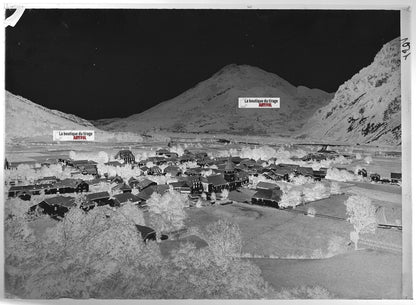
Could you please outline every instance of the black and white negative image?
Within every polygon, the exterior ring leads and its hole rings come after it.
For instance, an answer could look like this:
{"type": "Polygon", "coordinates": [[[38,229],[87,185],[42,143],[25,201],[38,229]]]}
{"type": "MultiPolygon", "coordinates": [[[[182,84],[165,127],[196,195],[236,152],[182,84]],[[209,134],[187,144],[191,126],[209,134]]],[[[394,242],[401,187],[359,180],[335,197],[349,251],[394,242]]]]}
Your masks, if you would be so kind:
{"type": "MultiPolygon", "coordinates": [[[[5,51],[6,113],[4,176],[4,208],[5,294],[7,298],[36,299],[76,298],[121,299],[402,299],[402,194],[401,71],[407,39],[400,36],[400,10],[108,9],[26,9],[16,25],[6,27],[5,51]]],[[[8,8],[6,18],[15,12],[8,8]]]]}

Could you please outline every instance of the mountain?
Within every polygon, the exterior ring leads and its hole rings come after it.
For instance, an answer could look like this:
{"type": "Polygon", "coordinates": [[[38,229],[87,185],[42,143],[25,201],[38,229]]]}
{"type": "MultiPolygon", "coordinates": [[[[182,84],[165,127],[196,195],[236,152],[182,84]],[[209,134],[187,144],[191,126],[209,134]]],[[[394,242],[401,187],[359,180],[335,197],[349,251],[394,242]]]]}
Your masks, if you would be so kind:
{"type": "Polygon", "coordinates": [[[71,114],[67,114],[56,110],[52,110],[32,102],[20,96],[18,96],[6,91],[6,96],[5,100],[6,108],[6,141],[10,143],[26,139],[34,141],[52,141],[53,137],[53,130],[95,130],[95,141],[109,141],[114,142],[121,141],[142,140],[139,136],[123,133],[116,134],[103,131],[93,126],[90,122],[86,120],[71,114]]]}
{"type": "Polygon", "coordinates": [[[383,46],[370,65],[364,68],[340,86],[331,102],[318,110],[314,114],[303,127],[300,138],[324,140],[333,140],[351,143],[366,143],[396,145],[401,144],[401,108],[400,63],[400,38],[396,38],[383,46]]]}
{"type": "Polygon", "coordinates": [[[42,137],[46,136],[52,138],[52,130],[57,129],[91,130],[96,128],[88,121],[71,114],[67,114],[56,110],[52,110],[32,102],[22,97],[18,96],[6,91],[6,97],[5,101],[6,105],[6,136],[10,139],[23,138],[42,137]]]}
{"type": "Polygon", "coordinates": [[[211,132],[241,134],[290,134],[298,130],[303,124],[316,110],[329,102],[332,95],[319,89],[311,89],[302,86],[296,87],[278,76],[255,67],[244,65],[236,65],[232,64],[225,67],[208,79],[199,83],[195,87],[172,99],[161,103],[141,113],[122,119],[106,119],[93,122],[96,126],[106,130],[141,132],[154,129],[183,132],[211,132]],[[238,109],[238,97],[280,97],[281,109],[238,109]]]}

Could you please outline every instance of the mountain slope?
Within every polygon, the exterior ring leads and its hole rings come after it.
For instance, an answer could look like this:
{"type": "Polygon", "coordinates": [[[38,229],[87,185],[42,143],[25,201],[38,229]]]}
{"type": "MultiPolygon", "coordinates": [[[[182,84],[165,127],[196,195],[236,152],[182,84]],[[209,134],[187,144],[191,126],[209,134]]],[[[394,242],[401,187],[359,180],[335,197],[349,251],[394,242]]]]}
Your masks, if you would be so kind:
{"type": "Polygon", "coordinates": [[[395,145],[401,144],[401,108],[400,75],[400,38],[396,38],[383,46],[369,66],[361,70],[349,80],[340,86],[331,102],[317,111],[304,126],[301,137],[323,140],[333,140],[354,143],[375,143],[395,145]]]}
{"type": "Polygon", "coordinates": [[[254,134],[263,134],[276,133],[289,134],[299,129],[306,120],[316,110],[329,102],[332,95],[318,89],[310,89],[302,86],[296,87],[276,75],[262,70],[258,68],[245,65],[230,65],[225,67],[211,77],[175,98],[159,104],[144,112],[122,119],[113,120],[109,119],[95,121],[96,126],[106,130],[141,132],[153,129],[160,129],[172,131],[195,132],[216,132],[254,134]],[[281,97],[281,109],[238,109],[238,97],[281,97]]]}
{"type": "Polygon", "coordinates": [[[86,120],[71,114],[67,114],[56,110],[52,110],[32,102],[22,97],[18,96],[6,91],[6,141],[10,143],[27,140],[34,141],[52,141],[53,137],[53,130],[95,130],[95,141],[105,142],[142,141],[142,137],[127,133],[113,133],[105,132],[93,126],[90,122],[86,120]]]}

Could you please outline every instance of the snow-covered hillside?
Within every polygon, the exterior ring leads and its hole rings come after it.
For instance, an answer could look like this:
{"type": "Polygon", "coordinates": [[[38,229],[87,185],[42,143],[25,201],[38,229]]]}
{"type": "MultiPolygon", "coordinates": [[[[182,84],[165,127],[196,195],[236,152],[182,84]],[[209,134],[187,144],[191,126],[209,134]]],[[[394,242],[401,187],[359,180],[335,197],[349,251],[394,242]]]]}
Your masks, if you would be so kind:
{"type": "Polygon", "coordinates": [[[361,70],[349,80],[340,86],[333,99],[329,104],[316,111],[304,127],[301,133],[301,138],[325,140],[334,140],[352,143],[371,143],[397,145],[401,143],[401,108],[400,75],[400,38],[396,38],[383,46],[369,66],[361,70]]]}
{"type": "Polygon", "coordinates": [[[316,110],[329,102],[332,95],[318,89],[310,89],[302,86],[296,87],[278,76],[255,67],[244,65],[228,65],[207,80],[203,81],[194,87],[175,98],[159,104],[144,112],[122,119],[111,120],[107,119],[93,122],[97,127],[107,130],[142,132],[148,130],[157,129],[186,132],[209,132],[243,134],[290,134],[298,130],[303,124],[316,110]],[[281,97],[281,109],[238,109],[238,97],[281,97]]]}
{"type": "Polygon", "coordinates": [[[11,142],[26,139],[44,141],[52,141],[53,137],[53,130],[95,130],[96,135],[95,138],[98,141],[127,141],[132,139],[141,140],[139,136],[133,136],[125,133],[115,134],[102,131],[93,126],[90,122],[86,120],[71,114],[67,114],[56,110],[52,110],[32,102],[22,97],[18,96],[6,91],[6,96],[5,100],[6,106],[6,141],[11,142]]]}

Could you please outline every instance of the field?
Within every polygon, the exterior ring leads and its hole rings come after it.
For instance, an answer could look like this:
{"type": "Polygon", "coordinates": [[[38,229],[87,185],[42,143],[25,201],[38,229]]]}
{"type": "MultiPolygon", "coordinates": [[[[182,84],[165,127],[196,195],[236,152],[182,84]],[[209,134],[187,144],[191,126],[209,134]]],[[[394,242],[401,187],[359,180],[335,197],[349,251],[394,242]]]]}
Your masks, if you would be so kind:
{"type": "MultiPolygon", "coordinates": [[[[225,219],[238,225],[242,238],[241,258],[252,262],[260,268],[262,277],[278,290],[294,288],[300,286],[319,286],[325,288],[337,298],[401,298],[401,276],[402,232],[394,228],[377,228],[374,234],[363,234],[358,244],[359,250],[355,251],[349,235],[353,228],[347,220],[345,202],[351,195],[366,195],[376,207],[385,207],[385,215],[390,221],[401,225],[402,199],[400,186],[356,181],[339,182],[341,193],[284,210],[254,205],[244,202],[248,197],[247,193],[234,191],[228,196],[233,203],[225,205],[216,204],[199,208],[193,207],[186,209],[185,230],[196,234],[206,226],[220,219],[225,219]],[[307,216],[308,210],[313,207],[317,213],[313,217],[307,216]]],[[[79,145],[67,144],[12,146],[7,148],[6,155],[11,162],[40,162],[48,158],[68,157],[71,150],[80,156],[89,156],[104,150],[108,155],[114,155],[120,148],[130,148],[133,152],[150,151],[166,146],[166,142],[126,143],[116,147],[109,144],[79,145]]],[[[383,177],[389,177],[390,172],[401,172],[401,159],[397,158],[374,156],[374,150],[370,149],[363,155],[373,155],[371,163],[367,164],[361,159],[354,159],[351,163],[338,165],[353,170],[358,166],[364,167],[370,172],[377,172],[383,177]]],[[[217,143],[211,139],[197,143],[191,140],[182,139],[177,141],[191,151],[205,151],[215,156],[221,156],[232,150],[239,150],[243,144],[229,144],[217,143]]],[[[31,228],[41,235],[47,227],[53,227],[57,222],[46,217],[42,217],[30,223],[31,228]]],[[[173,239],[160,243],[163,256],[168,256],[171,250],[177,248],[177,242],[173,239]]],[[[188,240],[204,248],[204,243],[197,238],[188,240]]],[[[353,153],[354,147],[341,147],[340,150],[353,153]]],[[[316,150],[315,146],[302,146],[303,151],[316,150]]],[[[323,183],[328,184],[332,183],[324,178],[323,183]]],[[[296,146],[293,151],[300,149],[296,146]]]]}

